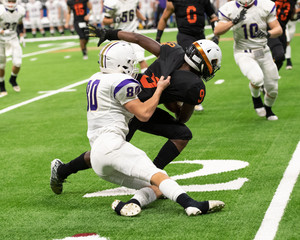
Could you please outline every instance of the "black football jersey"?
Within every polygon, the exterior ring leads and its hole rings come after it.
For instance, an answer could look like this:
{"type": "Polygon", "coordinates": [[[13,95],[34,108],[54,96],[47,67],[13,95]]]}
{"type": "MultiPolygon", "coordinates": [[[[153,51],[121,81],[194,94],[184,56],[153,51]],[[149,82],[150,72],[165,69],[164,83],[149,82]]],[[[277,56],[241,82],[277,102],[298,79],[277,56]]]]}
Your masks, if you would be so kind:
{"type": "Polygon", "coordinates": [[[295,0],[273,0],[271,1],[275,2],[276,7],[276,11],[277,19],[284,31],[286,29],[286,25],[291,18],[295,10],[295,4],[296,4],[295,0]]]}
{"type": "Polygon", "coordinates": [[[84,16],[86,16],[88,11],[88,9],[87,4],[88,0],[68,0],[67,3],[67,4],[70,8],[72,12],[73,10],[74,16],[74,21],[81,22],[85,21],[84,20],[84,16]]]}
{"type": "Polygon", "coordinates": [[[145,101],[151,97],[154,93],[156,89],[157,83],[159,80],[160,76],[171,76],[170,85],[164,90],[160,99],[160,103],[165,103],[177,101],[184,102],[189,104],[194,105],[200,104],[203,100],[205,96],[205,86],[202,80],[194,73],[190,71],[178,70],[184,62],[184,56],[185,52],[183,50],[177,43],[168,43],[162,45],[159,58],[150,65],[143,75],[139,75],[138,79],[140,82],[142,87],[142,91],[138,96],[141,101],[145,101]]]}
{"type": "Polygon", "coordinates": [[[176,21],[179,32],[190,35],[198,36],[201,32],[203,33],[205,25],[205,15],[210,16],[215,13],[212,5],[209,0],[167,0],[173,3],[175,12],[176,21]]]}

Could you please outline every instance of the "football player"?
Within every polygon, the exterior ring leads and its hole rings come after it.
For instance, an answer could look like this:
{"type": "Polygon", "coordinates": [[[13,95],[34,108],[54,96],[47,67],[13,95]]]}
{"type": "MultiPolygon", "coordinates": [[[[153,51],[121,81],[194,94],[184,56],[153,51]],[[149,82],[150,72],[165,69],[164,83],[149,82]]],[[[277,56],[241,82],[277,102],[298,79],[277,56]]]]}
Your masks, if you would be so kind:
{"type": "Polygon", "coordinates": [[[219,10],[219,21],[215,28],[214,33],[220,35],[225,33],[232,27],[234,39],[234,58],[241,71],[250,81],[249,86],[255,110],[258,115],[272,121],[278,119],[271,109],[277,97],[278,91],[278,84],[279,74],[275,63],[274,63],[270,49],[267,45],[267,38],[276,38],[282,34],[282,29],[276,17],[276,11],[275,4],[269,0],[238,0],[229,2],[222,6],[219,10]],[[260,87],[264,85],[265,94],[264,99],[264,105],[260,96],[260,87]],[[267,31],[267,26],[271,29],[267,31]]]}
{"type": "MultiPolygon", "coordinates": [[[[216,15],[213,7],[209,0],[193,1],[188,1],[168,0],[166,7],[158,23],[157,29],[156,40],[160,42],[163,32],[167,25],[167,22],[173,13],[175,13],[176,21],[178,29],[177,39],[177,43],[184,49],[188,48],[192,43],[200,39],[205,39],[204,29],[205,25],[205,17],[208,16],[213,27],[215,23],[218,19],[216,15]]],[[[200,104],[195,106],[195,111],[204,111],[203,106],[200,104]]],[[[215,41],[219,41],[216,36],[215,41]]]]}
{"type": "Polygon", "coordinates": [[[21,45],[20,47],[20,41],[24,41],[23,32],[23,25],[22,20],[26,13],[25,9],[20,5],[17,4],[17,0],[3,0],[3,4],[0,5],[0,97],[6,96],[7,94],[4,81],[6,61],[6,53],[7,49],[11,49],[12,55],[12,65],[13,63],[11,74],[9,81],[12,86],[14,91],[20,92],[20,88],[16,81],[17,76],[20,70],[21,65],[22,61],[22,50],[21,45]],[[19,40],[17,34],[17,30],[19,32],[20,40],[19,40]]]}
{"type": "Polygon", "coordinates": [[[136,57],[132,46],[125,42],[117,41],[110,43],[101,50],[99,61],[101,71],[91,76],[87,86],[88,109],[87,114],[88,130],[87,134],[91,145],[91,164],[93,169],[98,176],[105,180],[119,185],[138,190],[130,201],[125,203],[118,200],[113,201],[112,207],[119,215],[126,216],[135,216],[141,212],[141,208],[159,198],[162,194],[169,199],[181,205],[188,216],[198,215],[221,210],[225,204],[221,201],[206,201],[200,202],[196,201],[187,195],[185,191],[161,169],[157,168],[143,151],[135,147],[124,139],[128,131],[129,120],[135,115],[140,121],[144,122],[148,121],[159,103],[159,99],[164,89],[168,87],[170,83],[170,75],[166,79],[162,76],[156,83],[156,89],[152,96],[147,100],[142,103],[137,96],[140,90],[140,84],[131,76],[134,70],[134,65],[136,61],[136,57]]]}
{"type": "Polygon", "coordinates": [[[88,59],[87,50],[87,44],[89,39],[84,33],[84,29],[86,28],[91,14],[92,6],[89,0],[68,0],[67,3],[68,7],[68,11],[65,24],[65,28],[67,28],[68,29],[70,24],[69,24],[71,16],[71,12],[73,12],[74,20],[74,27],[79,37],[80,45],[81,50],[83,55],[83,59],[86,60],[88,59]],[[88,14],[88,10],[89,8],[90,12],[88,14]]]}
{"type": "Polygon", "coordinates": [[[60,34],[62,35],[64,31],[63,26],[61,23],[60,19],[60,15],[62,11],[61,6],[61,5],[58,0],[47,0],[47,1],[45,4],[45,5],[47,9],[47,15],[49,22],[50,29],[50,33],[53,37],[55,33],[55,26],[57,26],[60,34]]]}
{"type": "Polygon", "coordinates": [[[45,32],[41,22],[41,20],[43,16],[43,12],[42,5],[40,1],[32,0],[28,0],[30,1],[26,4],[27,16],[28,20],[29,20],[32,32],[33,37],[36,37],[36,32],[37,28],[39,29],[41,34],[44,36],[45,36],[45,32]]]}
{"type": "Polygon", "coordinates": [[[277,66],[278,70],[281,68],[285,59],[285,55],[287,43],[286,28],[286,26],[290,19],[291,19],[295,12],[295,0],[272,0],[274,3],[275,1],[277,19],[282,27],[283,33],[282,35],[276,38],[268,38],[268,46],[270,47],[272,54],[274,60],[277,66]]]}
{"type": "MultiPolygon", "coordinates": [[[[103,4],[104,6],[104,17],[102,23],[105,26],[111,26],[116,29],[121,29],[125,31],[136,32],[138,25],[138,19],[145,21],[146,19],[140,12],[137,8],[139,4],[139,0],[104,0],[103,4]]],[[[144,49],[137,45],[133,45],[140,67],[142,74],[146,70],[148,66],[145,60],[144,54],[145,54],[144,49]]]]}
{"type": "Polygon", "coordinates": [[[92,8],[92,13],[93,13],[91,17],[90,21],[94,26],[98,26],[96,25],[101,24],[102,20],[103,16],[102,18],[103,8],[103,0],[91,0],[92,8]]]}
{"type": "MultiPolygon", "coordinates": [[[[164,137],[168,139],[153,162],[158,168],[162,169],[180,154],[192,137],[192,133],[185,124],[192,115],[195,105],[201,103],[204,99],[206,93],[204,84],[202,79],[207,81],[213,77],[216,71],[220,68],[222,55],[221,51],[217,44],[209,40],[201,40],[194,42],[186,52],[177,43],[169,43],[161,45],[152,39],[136,33],[117,30],[108,30],[91,27],[91,36],[98,36],[101,44],[105,39],[114,40],[123,40],[138,44],[159,58],[149,66],[144,75],[139,75],[139,79],[142,89],[138,96],[141,101],[145,101],[151,97],[155,92],[158,80],[162,76],[171,76],[172,80],[170,85],[163,93],[159,101],[175,114],[176,118],[170,115],[167,111],[157,108],[151,118],[146,122],[141,122],[136,116],[129,122],[129,131],[125,139],[129,141],[137,129],[149,133],[164,137]]],[[[54,193],[59,194],[62,192],[63,182],[69,175],[78,171],[90,168],[90,152],[86,152],[68,163],[64,164],[58,159],[53,160],[51,164],[51,171],[50,186],[54,193]]],[[[99,63],[104,65],[104,62],[99,63]]]]}

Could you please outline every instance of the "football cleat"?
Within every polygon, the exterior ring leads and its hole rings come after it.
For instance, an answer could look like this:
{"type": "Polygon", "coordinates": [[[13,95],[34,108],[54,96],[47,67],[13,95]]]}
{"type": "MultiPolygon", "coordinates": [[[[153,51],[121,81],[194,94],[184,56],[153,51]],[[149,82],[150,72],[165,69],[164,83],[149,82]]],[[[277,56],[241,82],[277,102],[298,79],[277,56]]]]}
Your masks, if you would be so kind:
{"type": "Polygon", "coordinates": [[[0,97],[4,97],[5,96],[9,94],[5,91],[1,91],[0,93],[0,97]]]}
{"type": "Polygon", "coordinates": [[[202,212],[198,207],[192,206],[189,207],[185,209],[187,215],[190,216],[194,216],[204,214],[217,212],[224,208],[225,204],[224,202],[217,200],[209,200],[208,203],[208,209],[206,213],[202,213],[202,212]]]}
{"type": "Polygon", "coordinates": [[[203,111],[204,109],[202,105],[203,104],[198,104],[200,105],[195,105],[194,110],[197,111],[203,111]]]}
{"type": "Polygon", "coordinates": [[[63,184],[64,180],[60,178],[59,179],[58,172],[57,173],[59,166],[63,165],[63,161],[62,163],[59,159],[54,159],[51,163],[51,173],[50,182],[50,186],[52,190],[55,194],[61,194],[63,189],[63,184]]]}
{"type": "Polygon", "coordinates": [[[266,111],[264,107],[260,107],[262,108],[255,108],[255,110],[258,116],[261,117],[265,117],[266,115],[266,111]]]}
{"type": "Polygon", "coordinates": [[[115,200],[112,204],[111,206],[112,208],[118,215],[130,217],[138,215],[141,211],[141,207],[138,205],[134,203],[127,203],[127,204],[119,200],[115,200]]]}
{"type": "Polygon", "coordinates": [[[267,116],[267,120],[271,121],[275,121],[279,119],[278,118],[276,115],[272,115],[268,117],[267,116]]]}
{"type": "Polygon", "coordinates": [[[84,55],[83,58],[83,60],[88,60],[88,56],[86,55],[84,55]]]}
{"type": "Polygon", "coordinates": [[[20,92],[21,90],[21,88],[17,85],[15,86],[13,86],[13,90],[16,92],[20,92]]]}
{"type": "Polygon", "coordinates": [[[291,70],[292,69],[292,65],[287,65],[286,68],[286,70],[291,70]]]}

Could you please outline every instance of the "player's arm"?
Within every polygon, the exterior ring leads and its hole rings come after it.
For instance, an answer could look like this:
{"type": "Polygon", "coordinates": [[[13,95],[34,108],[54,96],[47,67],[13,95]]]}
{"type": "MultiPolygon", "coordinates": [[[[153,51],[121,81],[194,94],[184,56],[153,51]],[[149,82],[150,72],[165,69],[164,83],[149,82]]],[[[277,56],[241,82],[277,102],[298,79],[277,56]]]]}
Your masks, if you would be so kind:
{"type": "Polygon", "coordinates": [[[88,10],[89,8],[89,12],[85,17],[84,15],[84,20],[87,21],[88,21],[90,17],[92,14],[92,5],[90,1],[88,1],[87,4],[88,10]]]}
{"type": "Polygon", "coordinates": [[[140,9],[136,9],[136,14],[138,19],[142,21],[146,21],[147,20],[145,16],[138,10],[140,9]]]}
{"type": "Polygon", "coordinates": [[[234,24],[233,25],[232,21],[219,21],[215,26],[214,31],[214,35],[222,35],[226,33],[226,32],[230,30],[230,29],[234,24]]]}
{"type": "Polygon", "coordinates": [[[90,37],[97,37],[100,39],[98,43],[98,46],[106,40],[121,40],[126,41],[131,43],[135,43],[139,45],[146,50],[158,57],[160,53],[160,49],[161,45],[157,42],[151,38],[140,34],[131,32],[123,31],[119,29],[110,29],[98,28],[94,26],[90,25],[89,24],[86,34],[90,37]]]}
{"type": "Polygon", "coordinates": [[[158,23],[157,29],[156,40],[158,42],[160,42],[161,37],[165,28],[166,28],[167,24],[167,22],[170,17],[174,12],[174,6],[172,2],[167,1],[166,7],[163,12],[163,13],[158,23]]]}
{"type": "Polygon", "coordinates": [[[268,30],[269,36],[267,37],[272,38],[276,38],[282,35],[283,31],[280,24],[277,19],[273,21],[269,23],[268,24],[269,28],[270,26],[270,30],[268,30]]]}
{"type": "Polygon", "coordinates": [[[151,98],[144,102],[142,102],[138,99],[136,99],[126,103],[124,106],[126,109],[137,117],[137,119],[143,122],[147,122],[153,114],[159,102],[160,97],[164,89],[165,89],[169,86],[170,82],[170,76],[168,76],[165,80],[164,77],[161,77],[157,84],[157,88],[155,92],[151,98]]]}
{"type": "Polygon", "coordinates": [[[69,23],[71,16],[71,9],[68,5],[68,7],[65,23],[65,28],[69,29],[67,28],[69,28],[69,23]]]}
{"type": "Polygon", "coordinates": [[[196,106],[190,104],[178,102],[172,102],[170,103],[166,103],[164,104],[167,109],[172,112],[175,113],[176,119],[177,121],[181,123],[185,123],[189,120],[192,115],[194,111],[194,107],[196,106]]]}

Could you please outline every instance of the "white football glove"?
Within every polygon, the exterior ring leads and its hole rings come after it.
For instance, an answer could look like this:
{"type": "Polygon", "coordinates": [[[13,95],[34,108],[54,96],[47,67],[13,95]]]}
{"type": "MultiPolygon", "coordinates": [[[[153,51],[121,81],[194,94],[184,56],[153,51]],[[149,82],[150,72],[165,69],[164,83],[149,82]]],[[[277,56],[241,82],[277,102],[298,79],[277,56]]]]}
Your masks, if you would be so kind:
{"type": "Polygon", "coordinates": [[[3,31],[3,34],[4,36],[9,34],[11,32],[9,31],[11,30],[7,29],[3,31]]]}

